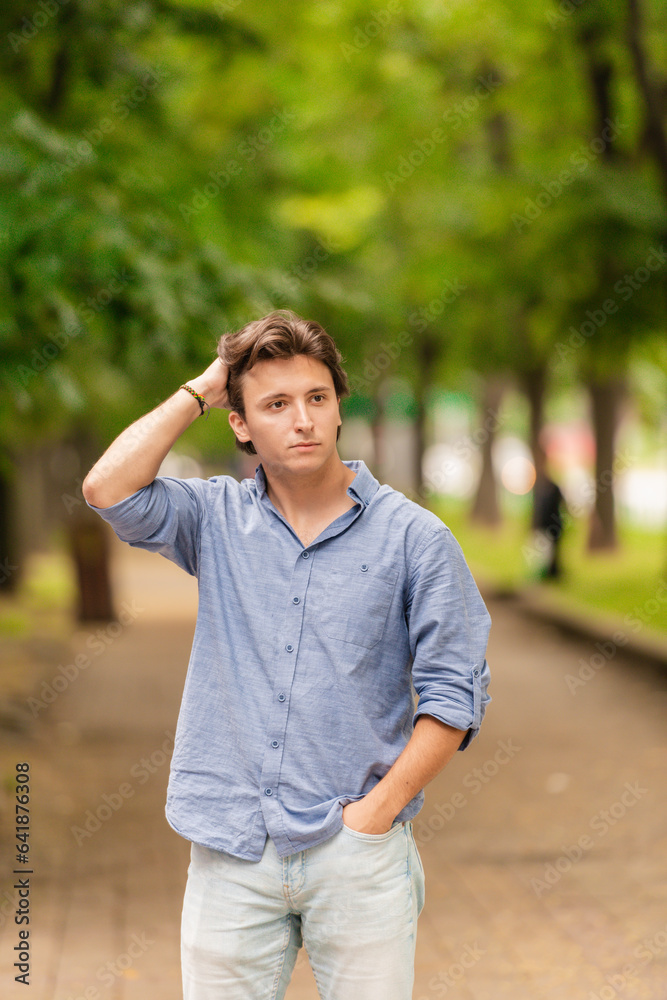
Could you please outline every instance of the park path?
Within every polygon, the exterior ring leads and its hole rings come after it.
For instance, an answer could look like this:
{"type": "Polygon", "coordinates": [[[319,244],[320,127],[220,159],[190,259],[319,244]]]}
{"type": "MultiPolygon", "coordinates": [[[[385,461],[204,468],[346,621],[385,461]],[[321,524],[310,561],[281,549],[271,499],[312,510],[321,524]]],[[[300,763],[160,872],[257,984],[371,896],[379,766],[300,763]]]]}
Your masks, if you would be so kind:
{"type": "MultiPolygon", "coordinates": [[[[667,828],[664,811],[667,756],[667,680],[640,667],[621,649],[608,663],[589,642],[565,637],[551,626],[522,618],[508,602],[490,601],[493,624],[489,653],[493,700],[479,738],[428,786],[425,806],[413,823],[427,877],[426,904],[419,922],[415,1000],[455,997],[459,1000],[667,1000],[667,828]],[[571,679],[583,664],[592,664],[589,681],[574,688],[571,679]]],[[[190,846],[169,828],[164,816],[168,763],[196,613],[196,582],[163,558],[116,544],[116,586],[124,624],[119,634],[83,628],[73,636],[71,664],[78,652],[90,662],[39,711],[34,736],[4,735],[0,749],[3,775],[17,761],[29,761],[32,775],[31,986],[14,983],[13,948],[18,942],[10,875],[0,889],[0,996],[36,1000],[176,1000],[180,999],[179,919],[190,846]],[[96,830],[91,822],[89,811],[105,818],[96,830]]],[[[313,977],[303,948],[288,993],[288,1000],[317,1000],[313,977]]],[[[12,863],[11,844],[3,843],[5,870],[12,863]]],[[[55,664],[49,677],[63,676],[55,664]]]]}

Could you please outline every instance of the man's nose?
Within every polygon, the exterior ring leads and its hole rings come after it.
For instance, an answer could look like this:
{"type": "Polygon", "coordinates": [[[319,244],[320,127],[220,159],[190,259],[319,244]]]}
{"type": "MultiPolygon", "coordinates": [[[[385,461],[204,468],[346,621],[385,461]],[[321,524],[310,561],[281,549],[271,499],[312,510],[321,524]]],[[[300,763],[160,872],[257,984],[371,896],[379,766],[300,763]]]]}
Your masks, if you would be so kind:
{"type": "Polygon", "coordinates": [[[312,426],[312,417],[305,402],[295,402],[294,419],[295,426],[303,427],[304,426],[312,426]]]}

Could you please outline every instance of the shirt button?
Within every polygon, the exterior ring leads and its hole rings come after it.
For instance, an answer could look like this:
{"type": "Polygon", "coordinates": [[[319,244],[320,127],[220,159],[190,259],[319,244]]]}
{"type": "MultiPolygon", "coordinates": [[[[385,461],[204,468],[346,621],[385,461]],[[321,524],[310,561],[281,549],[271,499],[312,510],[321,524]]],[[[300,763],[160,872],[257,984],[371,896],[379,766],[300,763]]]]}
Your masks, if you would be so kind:
{"type": "Polygon", "coordinates": [[[274,748],[278,748],[279,747],[279,743],[277,740],[273,740],[270,745],[274,748]]]}
{"type": "Polygon", "coordinates": [[[300,603],[300,600],[298,596],[296,596],[292,598],[294,604],[296,605],[300,603]]]}
{"type": "Polygon", "coordinates": [[[265,794],[267,795],[271,795],[272,793],[272,789],[270,788],[265,788],[265,794]]]}
{"type": "Polygon", "coordinates": [[[480,671],[478,670],[480,669],[476,668],[473,670],[473,674],[475,677],[479,676],[480,671]]]}
{"type": "Polygon", "coordinates": [[[281,702],[284,702],[286,697],[284,693],[280,693],[278,696],[278,700],[281,702]]]}
{"type": "Polygon", "coordinates": [[[303,551],[301,554],[304,559],[310,558],[309,557],[310,553],[307,551],[303,551]]]}
{"type": "Polygon", "coordinates": [[[368,564],[365,564],[365,563],[361,565],[361,570],[362,572],[366,572],[368,569],[368,564]]]}
{"type": "Polygon", "coordinates": [[[293,651],[294,647],[292,644],[287,644],[285,647],[286,651],[291,652],[293,651]]]}

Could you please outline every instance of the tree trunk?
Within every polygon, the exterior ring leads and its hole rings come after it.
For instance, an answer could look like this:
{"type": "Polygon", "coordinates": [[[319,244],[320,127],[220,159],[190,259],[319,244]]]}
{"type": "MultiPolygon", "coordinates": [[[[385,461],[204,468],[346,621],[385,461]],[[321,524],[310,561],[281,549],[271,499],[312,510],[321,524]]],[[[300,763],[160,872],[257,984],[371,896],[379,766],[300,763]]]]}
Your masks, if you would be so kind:
{"type": "Polygon", "coordinates": [[[646,114],[646,137],[659,170],[663,189],[667,197],[667,136],[664,125],[660,96],[653,83],[653,73],[641,40],[642,13],[640,0],[628,0],[628,25],[627,36],[635,78],[641,96],[643,100],[646,114]]]}
{"type": "Polygon", "coordinates": [[[605,42],[608,28],[602,16],[597,22],[588,22],[578,35],[586,59],[596,121],[596,133],[604,143],[601,155],[606,162],[612,162],[617,158],[618,152],[613,138],[605,139],[606,129],[613,116],[613,98],[612,89],[614,66],[609,56],[605,42]]]}
{"type": "Polygon", "coordinates": [[[492,460],[493,445],[498,424],[498,414],[504,391],[504,382],[495,378],[489,378],[486,383],[483,402],[485,417],[482,422],[482,428],[476,433],[475,440],[480,446],[482,465],[481,475],[470,515],[473,522],[493,527],[498,526],[502,520],[498,496],[497,482],[492,460]],[[493,420],[489,419],[493,415],[493,420]]]}
{"type": "Polygon", "coordinates": [[[590,380],[588,385],[591,401],[592,417],[596,448],[595,473],[595,503],[591,517],[588,541],[588,550],[614,550],[618,544],[615,519],[614,488],[614,473],[613,468],[616,431],[618,424],[620,405],[624,392],[624,383],[616,378],[605,381],[590,380]]]}
{"type": "Polygon", "coordinates": [[[544,456],[543,447],[540,440],[543,424],[544,399],[546,387],[546,366],[540,366],[522,373],[522,387],[529,404],[529,444],[536,470],[540,469],[543,463],[544,456]]]}
{"type": "Polygon", "coordinates": [[[85,429],[79,429],[71,438],[71,448],[75,455],[76,469],[70,464],[67,474],[67,492],[61,493],[63,521],[69,541],[70,552],[74,563],[78,585],[77,614],[79,621],[109,621],[115,618],[110,568],[109,527],[99,516],[86,505],[81,490],[82,480],[96,460],[101,450],[85,429]]]}
{"type": "Polygon", "coordinates": [[[49,115],[58,115],[64,106],[68,93],[72,64],[72,50],[76,51],[77,43],[81,43],[81,37],[77,38],[76,21],[79,15],[79,5],[71,0],[68,4],[58,9],[59,32],[63,33],[67,40],[57,48],[53,56],[50,69],[50,78],[44,102],[49,115]]]}
{"type": "Polygon", "coordinates": [[[415,388],[415,400],[416,406],[415,429],[414,464],[413,469],[414,487],[418,496],[423,494],[423,457],[428,444],[426,422],[427,418],[426,407],[426,395],[431,382],[432,370],[437,354],[437,343],[431,338],[426,336],[418,343],[416,352],[417,366],[417,376],[415,388]]]}
{"type": "Polygon", "coordinates": [[[49,490],[48,458],[50,453],[47,445],[39,448],[28,448],[12,453],[10,449],[2,462],[2,496],[0,500],[3,538],[0,556],[5,562],[7,590],[11,592],[19,586],[26,572],[31,554],[48,549],[50,533],[56,521],[54,514],[55,502],[49,490]]]}
{"type": "Polygon", "coordinates": [[[68,527],[71,551],[75,566],[78,585],[78,594],[77,617],[81,622],[114,620],[115,616],[113,607],[109,560],[109,539],[107,525],[92,511],[78,511],[73,517],[68,527]]]}
{"type": "Polygon", "coordinates": [[[538,483],[543,482],[546,470],[546,456],[541,440],[546,382],[546,370],[544,366],[539,366],[522,374],[522,387],[529,404],[529,443],[534,463],[536,480],[532,495],[533,501],[532,522],[535,523],[539,516],[540,494],[538,483]]]}
{"type": "Polygon", "coordinates": [[[20,546],[18,540],[18,536],[15,513],[15,499],[12,479],[9,470],[3,467],[5,463],[0,460],[0,592],[10,594],[16,592],[21,576],[22,564],[19,552],[20,546]]]}

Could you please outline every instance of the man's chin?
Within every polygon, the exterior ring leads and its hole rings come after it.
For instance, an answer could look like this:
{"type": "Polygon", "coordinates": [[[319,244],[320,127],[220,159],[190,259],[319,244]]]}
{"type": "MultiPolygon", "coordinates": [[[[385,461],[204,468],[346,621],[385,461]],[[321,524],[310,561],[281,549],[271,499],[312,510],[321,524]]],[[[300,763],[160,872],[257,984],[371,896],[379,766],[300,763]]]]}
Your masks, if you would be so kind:
{"type": "Polygon", "coordinates": [[[283,471],[293,470],[297,471],[310,469],[321,466],[331,458],[330,453],[321,443],[311,448],[305,449],[294,447],[287,448],[280,457],[274,457],[261,460],[266,471],[270,474],[279,474],[283,471]]]}

